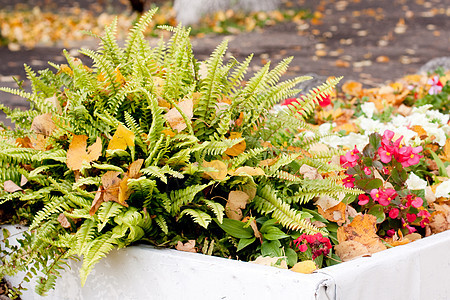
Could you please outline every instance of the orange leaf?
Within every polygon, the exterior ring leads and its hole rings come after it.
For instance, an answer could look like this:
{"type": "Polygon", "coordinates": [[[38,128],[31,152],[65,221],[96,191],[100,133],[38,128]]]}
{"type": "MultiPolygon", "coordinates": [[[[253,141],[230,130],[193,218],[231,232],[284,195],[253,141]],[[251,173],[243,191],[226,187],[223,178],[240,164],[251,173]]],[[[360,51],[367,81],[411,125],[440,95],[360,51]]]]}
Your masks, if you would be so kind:
{"type": "Polygon", "coordinates": [[[103,188],[102,192],[103,194],[103,199],[105,202],[108,201],[113,201],[118,202],[119,188],[120,182],[121,180],[117,177],[120,173],[116,171],[108,171],[101,177],[103,188]]]}
{"type": "Polygon", "coordinates": [[[443,149],[443,154],[438,157],[443,161],[447,161],[450,162],[450,139],[449,137],[446,141],[446,142],[443,149]]]}
{"type": "Polygon", "coordinates": [[[95,143],[88,147],[86,152],[87,141],[88,137],[84,135],[74,135],[74,136],[67,152],[67,158],[66,163],[70,170],[80,170],[84,162],[89,163],[96,160],[100,157],[102,150],[102,146],[100,138],[98,136],[95,143]]]}
{"type": "Polygon", "coordinates": [[[352,96],[360,96],[362,91],[362,84],[358,82],[352,81],[350,81],[343,84],[342,89],[342,91],[352,96]]]}
{"type": "Polygon", "coordinates": [[[227,172],[227,167],[225,163],[221,161],[217,160],[214,160],[210,162],[204,161],[201,165],[206,168],[212,168],[216,170],[206,171],[204,172],[205,174],[210,176],[212,179],[217,180],[222,180],[226,178],[227,172]]]}
{"type": "Polygon", "coordinates": [[[350,224],[343,226],[338,228],[337,236],[339,243],[350,240],[358,242],[365,246],[370,253],[378,252],[386,249],[386,247],[376,233],[376,225],[377,219],[374,215],[366,214],[364,215],[357,215],[350,224]]]}
{"type": "Polygon", "coordinates": [[[104,201],[103,200],[103,194],[102,189],[100,186],[99,189],[97,191],[93,201],[91,205],[91,207],[89,213],[91,216],[95,214],[95,213],[99,208],[104,201]]]}
{"type": "Polygon", "coordinates": [[[334,222],[341,223],[345,222],[346,218],[345,216],[346,206],[344,203],[340,202],[338,204],[324,211],[320,206],[317,206],[318,210],[319,213],[328,220],[334,222]]]}
{"type": "MultiPolygon", "coordinates": [[[[236,144],[230,148],[228,148],[225,152],[225,154],[232,156],[236,156],[244,152],[246,148],[246,144],[245,140],[244,140],[236,144]]],[[[243,133],[237,132],[231,132],[229,138],[230,139],[237,139],[241,138],[242,134],[243,133]]]]}
{"type": "Polygon", "coordinates": [[[107,150],[115,150],[117,149],[124,150],[128,147],[134,147],[135,143],[134,144],[135,137],[134,133],[121,124],[119,124],[116,131],[113,136],[110,142],[109,142],[107,150]]]}
{"type": "MultiPolygon", "coordinates": [[[[178,110],[174,107],[173,106],[164,116],[164,117],[171,127],[171,128],[180,132],[180,131],[184,130],[187,126],[182,116],[178,110]]],[[[185,99],[187,100],[179,101],[178,105],[182,112],[186,115],[189,120],[193,117],[193,100],[191,99],[185,99]]]]}
{"type": "Polygon", "coordinates": [[[349,240],[341,242],[339,244],[334,247],[337,255],[345,262],[355,258],[366,256],[371,256],[371,254],[365,245],[364,245],[359,242],[352,240],[349,240]]]}
{"type": "Polygon", "coordinates": [[[144,161],[143,159],[139,159],[130,164],[128,168],[128,172],[126,173],[124,177],[121,181],[119,187],[118,203],[124,205],[126,201],[129,197],[131,195],[131,191],[129,191],[128,186],[128,179],[135,179],[140,177],[140,170],[144,161]]]}

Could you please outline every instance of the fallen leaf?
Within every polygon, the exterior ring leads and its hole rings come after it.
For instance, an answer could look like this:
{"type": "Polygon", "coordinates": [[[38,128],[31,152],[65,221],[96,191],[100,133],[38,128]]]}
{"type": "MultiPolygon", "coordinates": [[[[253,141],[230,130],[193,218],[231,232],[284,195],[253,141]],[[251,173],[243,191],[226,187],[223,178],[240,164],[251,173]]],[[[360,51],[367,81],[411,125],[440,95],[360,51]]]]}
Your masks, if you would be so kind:
{"type": "Polygon", "coordinates": [[[176,250],[188,252],[197,253],[197,251],[195,247],[196,241],[194,240],[189,240],[188,242],[184,243],[183,243],[180,241],[178,241],[176,246],[175,248],[176,250]]]}
{"type": "Polygon", "coordinates": [[[20,186],[24,186],[28,181],[28,179],[23,175],[21,175],[21,177],[20,186]]]}
{"type": "Polygon", "coordinates": [[[115,150],[117,149],[124,150],[128,147],[134,147],[135,145],[135,136],[133,132],[121,124],[119,124],[116,131],[113,136],[108,145],[107,150],[115,150]]]}
{"type": "MultiPolygon", "coordinates": [[[[164,116],[164,117],[169,124],[172,129],[180,132],[180,131],[184,130],[187,126],[184,119],[183,118],[179,111],[174,107],[173,106],[164,116]]],[[[186,116],[190,120],[193,116],[193,100],[191,99],[187,99],[182,101],[181,100],[178,104],[178,105],[181,110],[186,116]]]]}
{"type": "Polygon", "coordinates": [[[60,213],[57,219],[57,220],[61,225],[64,228],[70,228],[71,226],[71,225],[68,220],[66,216],[65,217],[64,213],[60,213]]]}
{"type": "Polygon", "coordinates": [[[337,67],[346,68],[350,67],[350,63],[347,61],[341,59],[337,59],[335,62],[335,66],[337,67]]]}
{"type": "MultiPolygon", "coordinates": [[[[438,157],[443,161],[445,161],[450,162],[450,138],[447,138],[446,142],[443,149],[443,154],[438,157]]],[[[448,173],[449,174],[450,176],[450,173],[448,173]]]]}
{"type": "Polygon", "coordinates": [[[250,262],[252,263],[267,266],[275,266],[284,269],[288,269],[286,261],[287,260],[283,257],[272,257],[268,256],[262,257],[264,256],[259,256],[253,261],[250,262]]]}
{"type": "Polygon", "coordinates": [[[212,178],[212,179],[217,180],[222,180],[226,178],[228,169],[225,163],[221,161],[217,160],[214,160],[210,162],[204,161],[201,165],[205,168],[212,168],[216,170],[209,171],[205,171],[204,173],[212,178]]]}
{"type": "Polygon", "coordinates": [[[304,164],[300,167],[299,172],[299,173],[303,175],[304,178],[312,180],[323,179],[323,177],[318,173],[317,168],[312,167],[306,164],[304,164]]]}
{"type": "Polygon", "coordinates": [[[241,220],[243,217],[242,210],[246,207],[249,196],[248,194],[242,191],[231,191],[228,196],[228,199],[225,208],[225,212],[228,218],[236,220],[241,220]]]}
{"type": "Polygon", "coordinates": [[[48,113],[40,115],[39,115],[34,118],[32,124],[31,123],[31,128],[35,133],[44,135],[45,136],[49,136],[56,128],[56,126],[52,118],[52,114],[48,113]]]}
{"type": "Polygon", "coordinates": [[[128,188],[128,180],[131,179],[136,179],[140,177],[140,170],[144,161],[143,159],[138,159],[129,165],[127,173],[124,176],[119,185],[119,188],[118,203],[124,205],[126,201],[129,197],[131,195],[131,191],[128,188]]]}
{"type": "MultiPolygon", "coordinates": [[[[244,152],[246,148],[246,144],[245,140],[242,141],[229,148],[224,153],[230,156],[236,156],[244,152]]],[[[242,134],[243,133],[237,132],[231,132],[229,138],[227,139],[237,139],[241,138],[242,134]]]]}
{"type": "Polygon", "coordinates": [[[121,180],[118,176],[121,172],[113,171],[108,171],[101,177],[102,185],[97,191],[92,204],[90,210],[89,214],[93,216],[103,202],[112,201],[116,202],[125,206],[128,206],[124,203],[119,203],[119,191],[121,180]]]}
{"type": "Polygon", "coordinates": [[[6,192],[13,193],[17,191],[23,191],[23,189],[12,181],[13,180],[8,180],[3,183],[3,187],[6,192]]]}
{"type": "Polygon", "coordinates": [[[381,63],[386,63],[390,61],[389,57],[385,56],[379,56],[376,58],[376,62],[381,63]]]}
{"type": "Polygon", "coordinates": [[[319,197],[315,202],[315,206],[316,205],[322,209],[324,211],[328,210],[328,209],[337,205],[341,202],[344,196],[343,194],[340,194],[338,199],[333,198],[329,196],[324,195],[319,197]]]}
{"type": "Polygon", "coordinates": [[[325,218],[330,221],[340,224],[344,223],[346,219],[346,206],[344,203],[340,202],[338,204],[332,207],[331,207],[324,211],[321,207],[322,206],[318,206],[318,212],[325,218]]]}
{"type": "Polygon", "coordinates": [[[260,176],[265,175],[265,171],[258,167],[254,167],[244,166],[245,167],[240,167],[235,170],[234,172],[232,171],[229,172],[233,174],[229,174],[231,175],[236,176],[238,175],[245,174],[252,176],[260,176]]]}
{"type": "Polygon", "coordinates": [[[352,81],[347,81],[349,82],[344,83],[342,87],[342,90],[343,92],[352,96],[360,96],[362,91],[362,84],[358,82],[352,81]]]}
{"type": "Polygon", "coordinates": [[[102,189],[103,188],[99,187],[96,193],[92,203],[91,206],[89,213],[92,217],[104,201],[103,200],[103,196],[102,189]]]}
{"type": "Polygon", "coordinates": [[[88,137],[84,135],[74,135],[74,136],[67,152],[67,158],[66,163],[69,169],[74,170],[80,170],[84,162],[89,163],[96,160],[100,157],[102,150],[102,146],[100,138],[98,136],[95,143],[88,147],[86,152],[87,141],[88,137]]]}
{"type": "Polygon", "coordinates": [[[376,233],[376,225],[377,219],[374,215],[366,214],[364,215],[357,215],[350,224],[345,225],[338,228],[337,235],[338,240],[340,244],[345,241],[352,240],[360,243],[364,245],[370,253],[375,253],[386,249],[386,247],[376,233]]]}
{"type": "Polygon", "coordinates": [[[318,268],[314,261],[310,260],[305,260],[307,261],[302,261],[295,264],[290,270],[298,273],[309,274],[310,274],[317,270],[318,268]]]}
{"type": "Polygon", "coordinates": [[[349,241],[344,241],[339,243],[339,244],[334,247],[335,249],[336,254],[340,257],[343,262],[348,261],[357,258],[367,256],[371,256],[371,254],[367,248],[367,247],[362,244],[359,242],[352,240],[347,240],[349,241]]]}

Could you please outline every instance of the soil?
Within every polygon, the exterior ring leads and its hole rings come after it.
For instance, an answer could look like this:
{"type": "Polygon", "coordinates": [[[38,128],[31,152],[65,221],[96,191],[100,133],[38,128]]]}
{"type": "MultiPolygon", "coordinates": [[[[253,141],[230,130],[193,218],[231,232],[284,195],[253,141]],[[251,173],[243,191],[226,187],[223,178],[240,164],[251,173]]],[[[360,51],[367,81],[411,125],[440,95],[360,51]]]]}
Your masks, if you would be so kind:
{"type": "MultiPolygon", "coordinates": [[[[349,0],[345,1],[321,0],[298,0],[285,2],[285,5],[309,9],[313,12],[319,12],[324,16],[320,19],[299,24],[294,22],[285,22],[251,32],[238,34],[230,36],[212,35],[192,39],[194,52],[199,59],[205,59],[224,38],[229,39],[229,54],[241,61],[254,52],[254,56],[251,66],[253,71],[258,70],[265,62],[272,61],[273,65],[282,59],[290,56],[294,57],[289,70],[283,79],[309,74],[319,75],[321,79],[330,76],[344,76],[343,82],[350,80],[356,80],[367,86],[375,86],[416,72],[424,64],[433,58],[449,56],[450,51],[450,11],[447,0],[349,0]]],[[[24,62],[36,70],[47,68],[47,61],[63,63],[62,47],[39,46],[33,49],[23,49],[19,51],[11,51],[6,47],[0,47],[0,86],[17,87],[12,76],[25,80],[23,66],[24,62]]],[[[99,12],[105,10],[114,12],[127,10],[126,1],[96,0],[65,1],[61,0],[16,0],[13,8],[10,0],[0,0],[0,7],[7,9],[23,9],[24,5],[39,5],[40,9],[61,10],[68,9],[72,6],[89,9],[99,12]]],[[[0,102],[10,107],[27,107],[27,102],[20,98],[4,93],[0,93],[0,102]]],[[[82,42],[72,45],[76,50],[87,43],[82,42]]],[[[4,121],[4,115],[0,115],[0,121],[4,121]]]]}

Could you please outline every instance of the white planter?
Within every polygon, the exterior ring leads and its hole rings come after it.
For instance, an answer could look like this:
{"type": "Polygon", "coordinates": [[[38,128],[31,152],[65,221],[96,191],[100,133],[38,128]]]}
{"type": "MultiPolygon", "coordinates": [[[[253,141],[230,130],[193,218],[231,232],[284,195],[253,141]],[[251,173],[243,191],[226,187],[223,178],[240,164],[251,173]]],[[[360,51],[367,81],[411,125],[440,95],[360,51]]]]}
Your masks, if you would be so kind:
{"type": "Polygon", "coordinates": [[[295,273],[291,271],[257,265],[249,263],[167,249],[157,249],[144,245],[113,251],[97,265],[89,276],[85,286],[81,288],[78,273],[79,262],[72,262],[71,267],[57,283],[56,288],[48,297],[43,298],[35,295],[32,288],[23,295],[22,300],[37,299],[73,300],[84,299],[225,299],[356,299],[450,299],[450,230],[406,245],[386,250],[373,255],[323,269],[309,275],[295,273]]]}

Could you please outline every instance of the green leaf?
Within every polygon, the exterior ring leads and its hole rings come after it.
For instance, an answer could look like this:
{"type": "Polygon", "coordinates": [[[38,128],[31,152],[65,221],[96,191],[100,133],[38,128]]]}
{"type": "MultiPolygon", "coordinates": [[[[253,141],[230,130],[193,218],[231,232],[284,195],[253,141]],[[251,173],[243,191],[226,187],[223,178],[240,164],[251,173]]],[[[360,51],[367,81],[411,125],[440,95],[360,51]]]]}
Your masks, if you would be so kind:
{"type": "Polygon", "coordinates": [[[281,243],[277,240],[273,240],[275,241],[264,241],[261,246],[261,254],[264,256],[279,257],[283,256],[283,254],[281,248],[281,243]]]}
{"type": "Polygon", "coordinates": [[[319,221],[324,223],[328,223],[328,220],[326,219],[316,211],[311,210],[306,208],[303,208],[302,211],[305,212],[309,213],[313,216],[311,221],[319,221]]]}
{"type": "Polygon", "coordinates": [[[216,218],[214,220],[217,224],[220,227],[227,233],[232,236],[236,238],[241,238],[248,239],[253,238],[254,234],[253,230],[249,227],[243,227],[247,224],[246,223],[239,221],[231,219],[225,218],[221,224],[216,218]]]}
{"type": "Polygon", "coordinates": [[[292,266],[296,264],[298,260],[298,256],[296,252],[291,248],[286,248],[285,253],[287,258],[287,262],[289,266],[292,266]]]}
{"type": "Polygon", "coordinates": [[[256,237],[252,237],[254,238],[248,238],[250,239],[245,238],[241,238],[239,241],[237,248],[237,252],[238,252],[254,242],[256,239],[256,237]]]}
{"type": "Polygon", "coordinates": [[[373,189],[376,189],[382,186],[383,184],[382,180],[377,178],[371,179],[373,178],[368,178],[370,179],[360,179],[355,181],[355,183],[357,187],[366,191],[368,190],[369,191],[373,189]]]}
{"type": "Polygon", "coordinates": [[[382,205],[376,204],[378,205],[375,205],[369,209],[368,213],[375,216],[377,219],[377,223],[380,223],[384,221],[386,217],[384,212],[384,208],[382,205]]]}
{"type": "Polygon", "coordinates": [[[264,238],[268,240],[276,240],[286,238],[290,236],[286,234],[281,230],[277,227],[273,226],[269,226],[265,228],[264,232],[260,232],[262,233],[264,238]]]}
{"type": "Polygon", "coordinates": [[[450,176],[447,173],[447,171],[444,164],[440,158],[438,157],[434,151],[430,150],[430,153],[433,159],[436,163],[438,167],[440,177],[441,176],[446,177],[450,176]]]}
{"type": "Polygon", "coordinates": [[[204,201],[209,208],[213,211],[216,216],[218,221],[221,223],[223,222],[224,211],[225,211],[224,207],[219,203],[205,199],[204,201]]]}

